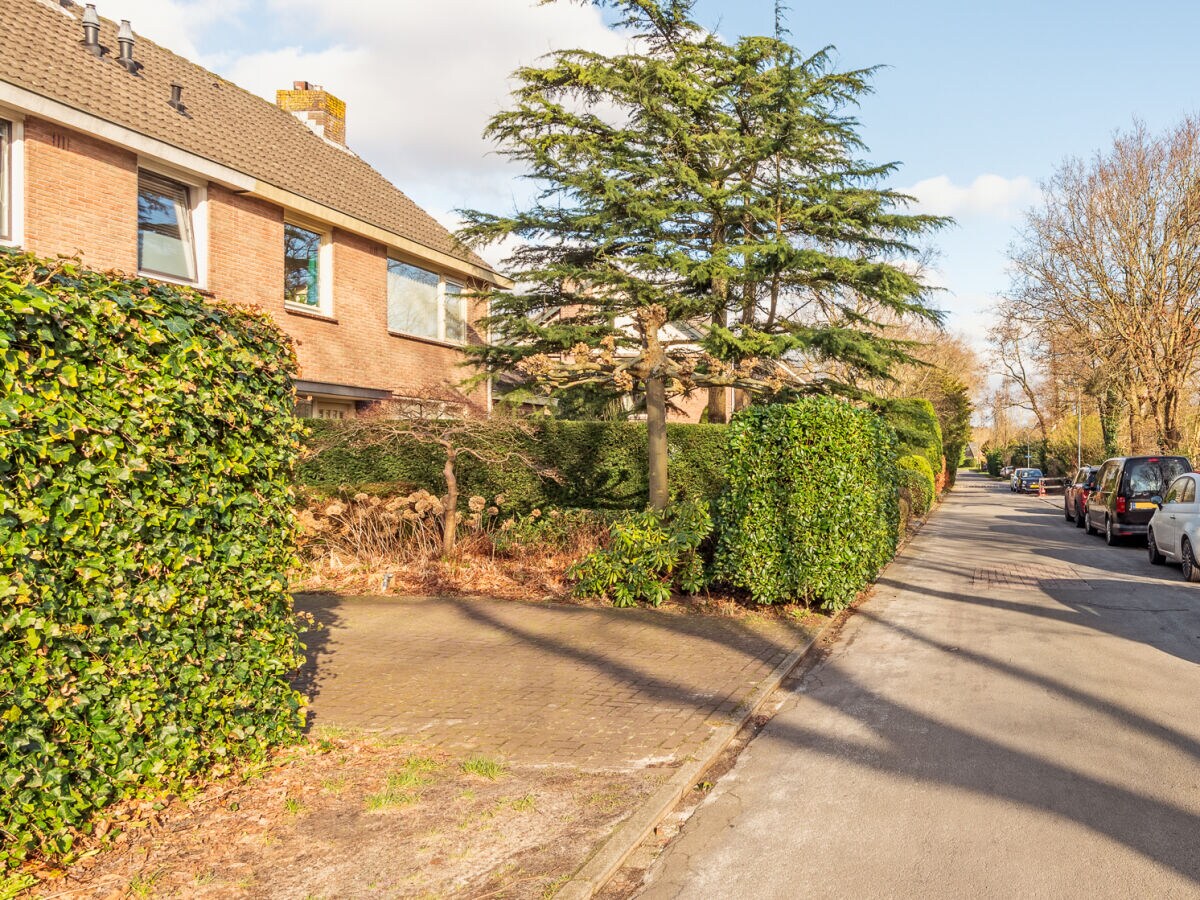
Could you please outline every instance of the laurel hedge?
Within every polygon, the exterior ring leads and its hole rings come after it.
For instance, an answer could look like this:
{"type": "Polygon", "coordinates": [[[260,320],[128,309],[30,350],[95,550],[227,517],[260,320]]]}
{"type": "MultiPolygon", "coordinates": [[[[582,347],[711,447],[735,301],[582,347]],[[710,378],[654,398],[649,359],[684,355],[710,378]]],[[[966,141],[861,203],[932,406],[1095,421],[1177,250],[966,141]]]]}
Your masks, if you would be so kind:
{"type": "Polygon", "coordinates": [[[923,456],[908,454],[897,459],[899,470],[901,493],[908,499],[911,515],[924,516],[931,508],[936,495],[936,479],[928,460],[923,456]]]}
{"type": "Polygon", "coordinates": [[[301,699],[288,682],[301,657],[285,575],[294,558],[290,479],[300,437],[290,384],[295,362],[290,344],[264,315],[213,305],[191,290],[83,270],[75,264],[4,251],[0,258],[0,870],[35,852],[61,856],[70,852],[74,833],[113,801],[175,786],[190,775],[219,772],[299,734],[301,699]]]}
{"type": "Polygon", "coordinates": [[[828,397],[808,397],[794,403],[748,407],[737,414],[729,428],[727,488],[718,501],[713,575],[717,580],[746,591],[760,604],[801,601],[833,610],[847,606],[896,552],[899,522],[895,434],[877,414],[828,397]]]}
{"type": "MultiPolygon", "coordinates": [[[[514,435],[516,455],[504,463],[486,462],[460,456],[458,478],[463,498],[476,494],[490,498],[502,493],[506,512],[526,512],[537,507],[642,511],[648,501],[646,425],[642,422],[544,420],[534,423],[528,435],[514,435]],[[557,478],[540,477],[521,457],[553,470],[557,478]]],[[[298,477],[302,485],[326,491],[356,491],[366,486],[400,483],[442,494],[445,488],[441,449],[400,435],[384,443],[373,441],[355,444],[342,439],[348,428],[336,422],[310,421],[309,451],[299,468],[298,477]]],[[[727,425],[671,423],[667,426],[671,490],[675,497],[685,499],[712,499],[723,489],[727,425]]]]}

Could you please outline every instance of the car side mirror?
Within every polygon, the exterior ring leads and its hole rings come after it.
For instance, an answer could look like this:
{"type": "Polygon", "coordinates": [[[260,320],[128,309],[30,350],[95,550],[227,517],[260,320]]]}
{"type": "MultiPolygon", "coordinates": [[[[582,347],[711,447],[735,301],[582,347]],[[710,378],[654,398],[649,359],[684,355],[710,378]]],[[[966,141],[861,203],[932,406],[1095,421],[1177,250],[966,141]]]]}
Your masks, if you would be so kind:
{"type": "Polygon", "coordinates": [[[1163,505],[1163,500],[1162,496],[1154,495],[1150,499],[1157,507],[1161,509],[1163,505]]]}

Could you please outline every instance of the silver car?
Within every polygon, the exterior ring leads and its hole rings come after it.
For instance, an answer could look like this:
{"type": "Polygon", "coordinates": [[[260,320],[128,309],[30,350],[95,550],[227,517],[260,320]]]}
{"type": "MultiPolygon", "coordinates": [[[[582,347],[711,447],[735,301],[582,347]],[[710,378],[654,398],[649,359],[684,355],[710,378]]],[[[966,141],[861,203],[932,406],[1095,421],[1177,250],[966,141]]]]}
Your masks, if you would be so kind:
{"type": "Polygon", "coordinates": [[[1200,564],[1197,560],[1197,549],[1200,545],[1200,504],[1197,500],[1200,474],[1190,473],[1179,476],[1173,481],[1152,516],[1147,534],[1149,558],[1152,564],[1160,565],[1168,560],[1180,562],[1185,580],[1200,583],[1200,564]]]}

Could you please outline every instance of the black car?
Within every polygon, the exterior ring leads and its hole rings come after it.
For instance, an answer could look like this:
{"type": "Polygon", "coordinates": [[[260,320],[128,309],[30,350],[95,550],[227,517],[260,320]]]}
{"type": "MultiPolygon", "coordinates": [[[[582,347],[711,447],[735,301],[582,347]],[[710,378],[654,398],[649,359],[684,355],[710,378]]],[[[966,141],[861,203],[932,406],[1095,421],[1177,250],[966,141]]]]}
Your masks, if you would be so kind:
{"type": "Polygon", "coordinates": [[[1019,468],[1014,473],[1011,484],[1011,490],[1018,493],[1037,492],[1043,477],[1042,470],[1035,468],[1019,468]]]}
{"type": "Polygon", "coordinates": [[[1151,518],[1168,487],[1178,476],[1193,471],[1190,462],[1183,456],[1137,456],[1112,458],[1104,462],[1096,476],[1096,486],[1089,496],[1086,506],[1085,525],[1089,534],[1104,533],[1107,543],[1114,544],[1124,537],[1145,535],[1151,518]]]}
{"type": "Polygon", "coordinates": [[[1064,516],[1067,521],[1073,521],[1076,526],[1082,528],[1085,522],[1086,510],[1089,495],[1095,488],[1099,466],[1083,466],[1076,470],[1066,481],[1064,492],[1064,516]]]}

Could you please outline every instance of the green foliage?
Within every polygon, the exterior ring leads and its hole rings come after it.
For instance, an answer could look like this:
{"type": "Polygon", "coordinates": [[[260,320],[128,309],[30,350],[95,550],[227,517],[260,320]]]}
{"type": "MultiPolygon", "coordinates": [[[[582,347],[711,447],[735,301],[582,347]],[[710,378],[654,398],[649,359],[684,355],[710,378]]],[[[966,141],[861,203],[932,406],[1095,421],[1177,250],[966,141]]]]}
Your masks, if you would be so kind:
{"type": "Polygon", "coordinates": [[[896,460],[899,470],[901,495],[908,499],[911,515],[924,516],[930,509],[936,494],[936,481],[934,473],[928,462],[923,456],[905,455],[896,460]]]}
{"type": "Polygon", "coordinates": [[[192,290],[82,270],[75,264],[0,251],[0,837],[0,869],[35,851],[66,855],[72,848],[71,828],[85,828],[93,813],[122,798],[175,785],[189,775],[225,770],[238,758],[259,759],[270,745],[297,737],[301,699],[288,682],[300,659],[286,575],[294,560],[290,480],[300,437],[293,410],[291,345],[266,316],[209,303],[192,290]]]}
{"type": "MultiPolygon", "coordinates": [[[[640,422],[572,421],[544,420],[536,423],[531,435],[514,435],[514,450],[555,470],[560,481],[542,477],[518,460],[491,464],[469,457],[460,457],[458,474],[461,495],[503,496],[502,512],[527,513],[535,508],[641,510],[648,500],[646,424],[640,422]]],[[[399,436],[384,444],[349,446],[338,438],[345,426],[313,420],[308,423],[313,431],[309,453],[299,468],[299,481],[306,486],[328,490],[367,484],[398,484],[443,495],[445,488],[439,449],[399,436]]],[[[722,490],[727,426],[670,424],[667,429],[673,495],[683,498],[713,498],[722,490]]]]}
{"type": "Polygon", "coordinates": [[[581,509],[567,510],[550,509],[547,513],[535,508],[531,513],[518,516],[507,521],[490,535],[494,551],[500,555],[514,557],[529,549],[564,551],[569,549],[581,533],[608,527],[621,514],[616,512],[581,509]]]}
{"type": "Polygon", "coordinates": [[[849,604],[894,554],[898,537],[898,486],[894,434],[876,414],[827,397],[811,397],[786,405],[752,406],[739,412],[731,425],[727,489],[718,503],[714,577],[748,593],[762,604],[803,601],[836,610],[849,604]]]}
{"type": "Polygon", "coordinates": [[[969,395],[969,390],[965,384],[947,373],[943,373],[940,382],[940,395],[934,407],[940,424],[942,439],[942,450],[947,466],[947,486],[953,488],[958,470],[971,435],[970,419],[974,407],[969,395]]]}
{"type": "Polygon", "coordinates": [[[703,560],[697,550],[712,531],[713,523],[707,502],[693,500],[672,505],[663,513],[651,510],[633,514],[612,524],[610,547],[595,552],[573,566],[568,575],[577,581],[575,591],[578,596],[610,599],[617,607],[630,607],[643,600],[657,607],[670,596],[672,586],[677,586],[686,593],[697,593],[704,585],[703,560]]]}
{"type": "Polygon", "coordinates": [[[877,406],[879,412],[895,432],[898,444],[897,451],[900,455],[920,455],[926,459],[934,473],[941,472],[943,465],[943,435],[939,420],[933,405],[930,401],[922,398],[900,398],[878,401],[877,406]]]}

